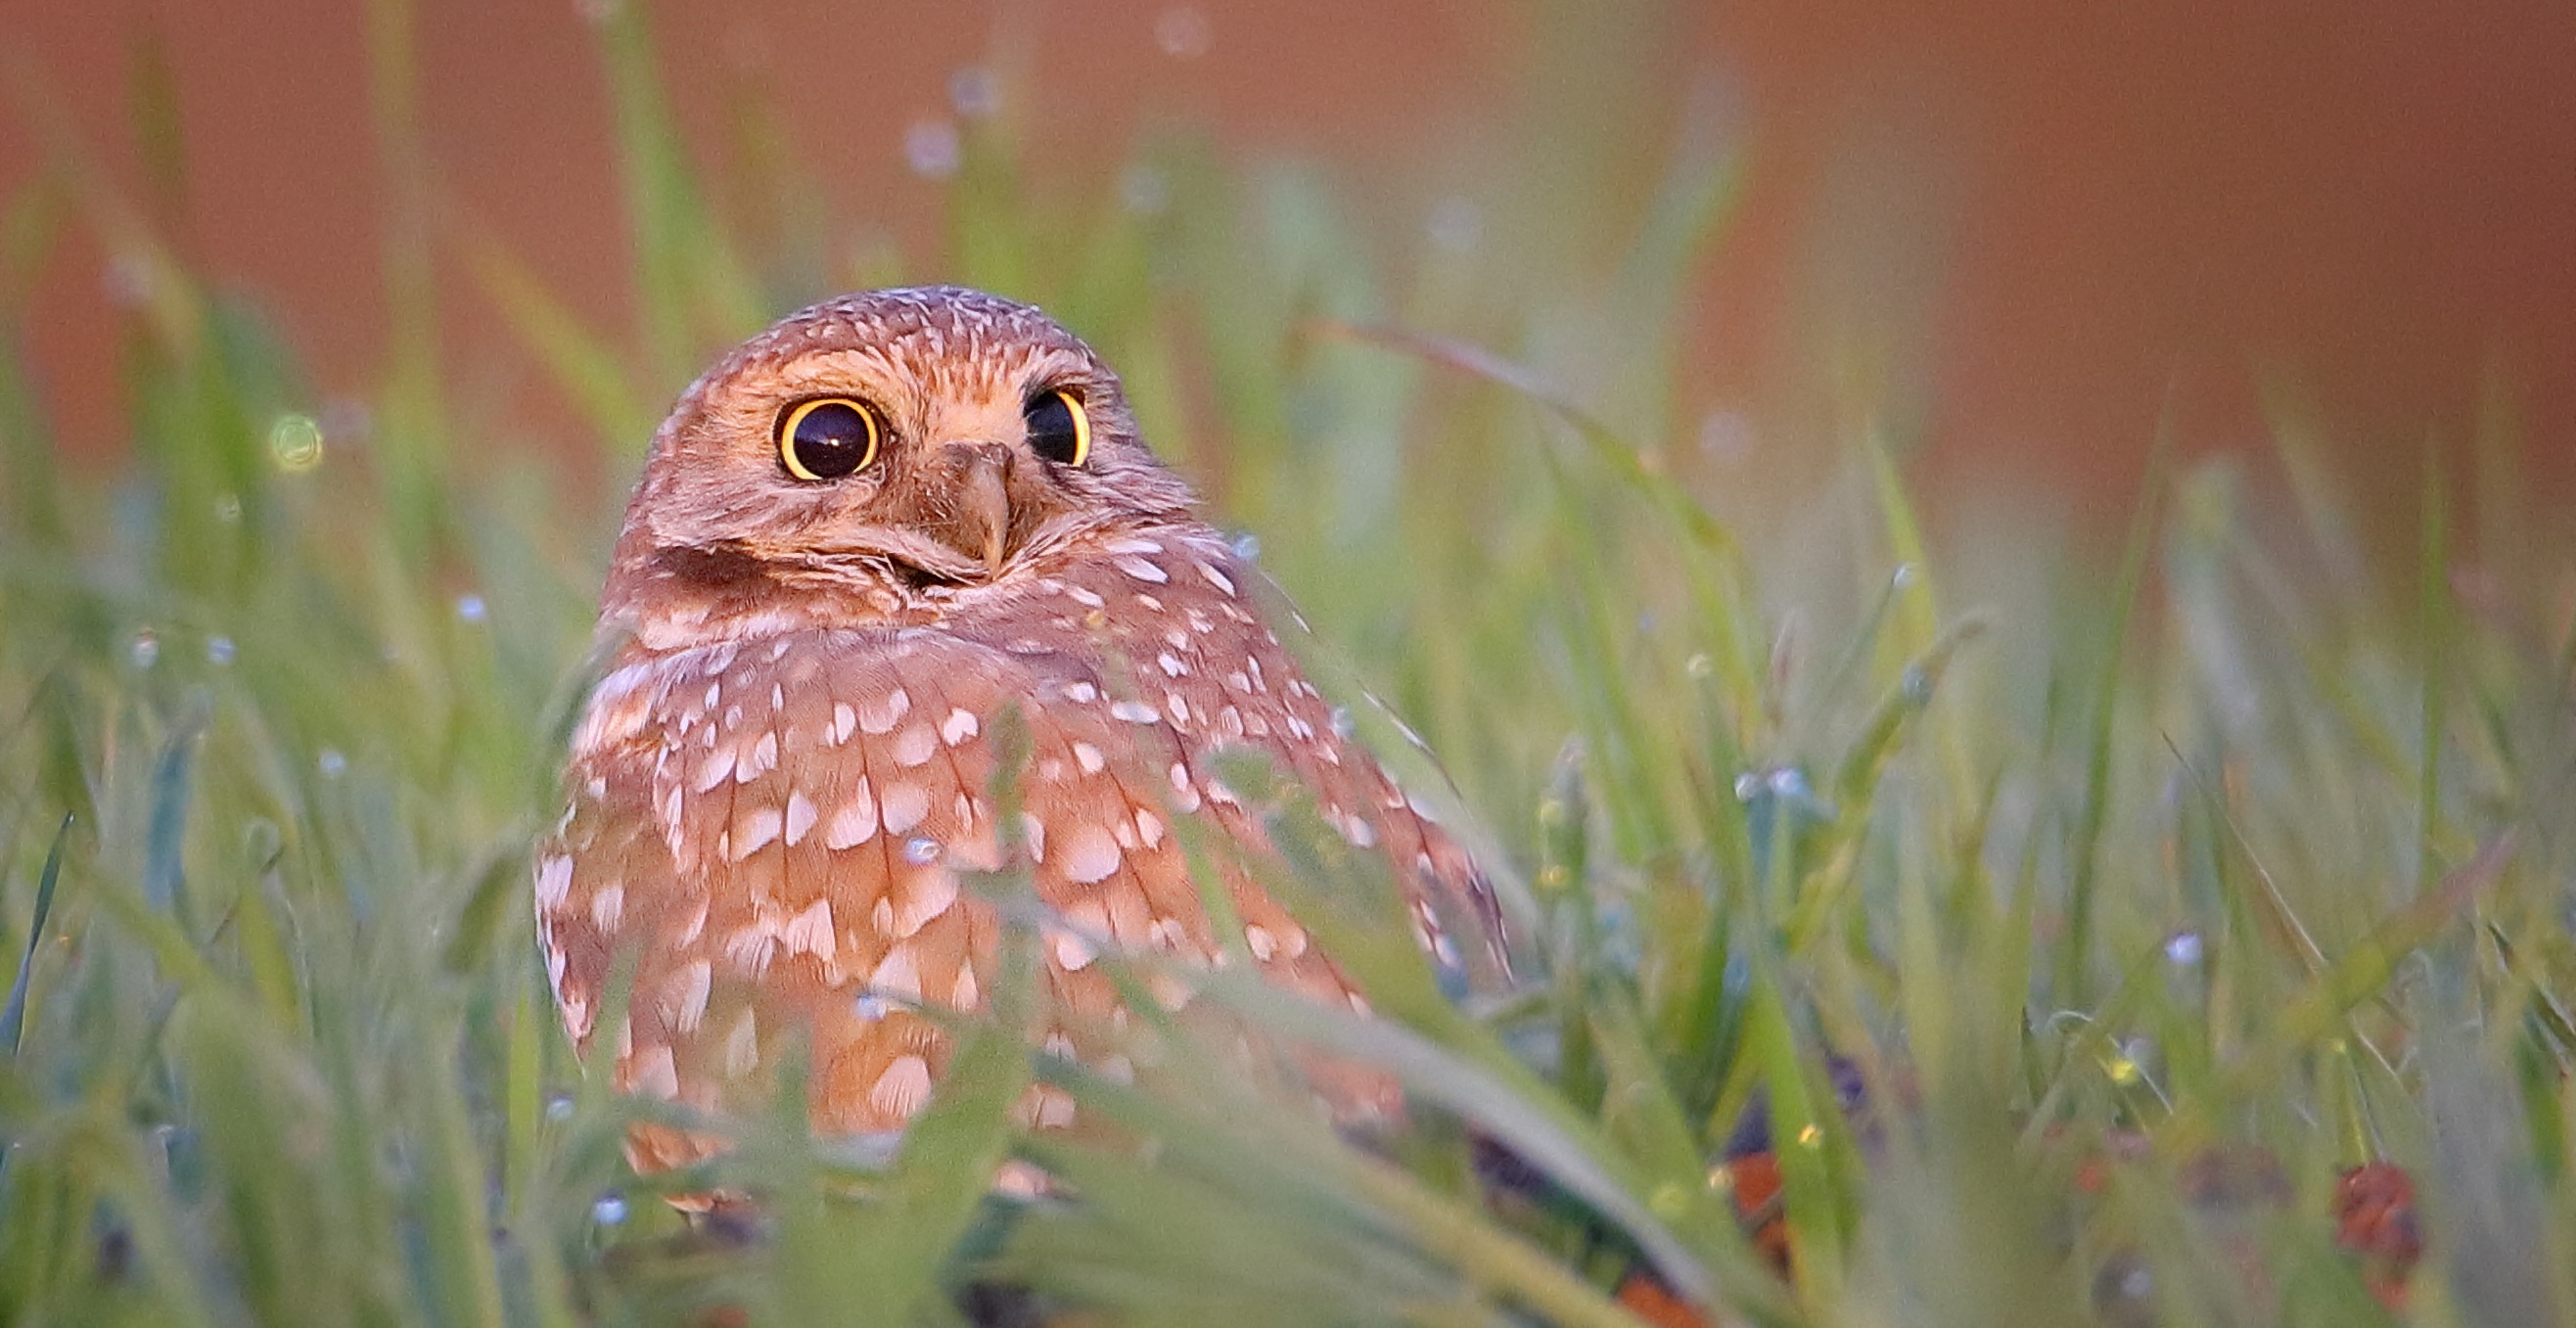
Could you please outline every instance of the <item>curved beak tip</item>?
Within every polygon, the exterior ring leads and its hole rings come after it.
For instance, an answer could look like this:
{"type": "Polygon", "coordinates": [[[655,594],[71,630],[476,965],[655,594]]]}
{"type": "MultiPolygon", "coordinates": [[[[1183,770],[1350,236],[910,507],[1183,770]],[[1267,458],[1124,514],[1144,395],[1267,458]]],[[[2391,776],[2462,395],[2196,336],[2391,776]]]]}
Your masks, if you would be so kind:
{"type": "Polygon", "coordinates": [[[989,579],[1000,576],[1009,551],[1008,539],[1012,514],[1005,464],[979,459],[966,478],[963,512],[970,534],[969,546],[961,551],[980,556],[989,579]]]}

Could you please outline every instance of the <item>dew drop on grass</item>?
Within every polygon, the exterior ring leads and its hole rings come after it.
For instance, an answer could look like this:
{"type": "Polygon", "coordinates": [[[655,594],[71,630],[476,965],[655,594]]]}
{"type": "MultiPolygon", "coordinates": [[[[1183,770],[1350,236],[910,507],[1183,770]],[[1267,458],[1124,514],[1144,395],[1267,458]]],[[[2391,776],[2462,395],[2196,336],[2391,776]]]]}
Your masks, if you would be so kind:
{"type": "Polygon", "coordinates": [[[206,647],[208,661],[217,666],[231,665],[236,656],[236,645],[229,636],[218,635],[209,638],[206,647]]]}
{"type": "Polygon", "coordinates": [[[488,618],[488,608],[484,599],[478,594],[468,593],[459,596],[456,602],[455,610],[459,618],[468,623],[482,623],[488,618]]]}
{"type": "Polygon", "coordinates": [[[325,749],[318,754],[317,766],[323,777],[336,779],[346,771],[347,761],[345,755],[336,749],[325,749]]]}
{"type": "Polygon", "coordinates": [[[999,92],[991,72],[979,66],[968,65],[957,69],[950,74],[947,85],[951,106],[959,116],[969,119],[981,118],[992,114],[999,108],[999,92]]]}
{"type": "Polygon", "coordinates": [[[268,444],[272,459],[281,469],[289,473],[299,473],[311,470],[321,462],[323,454],[323,433],[317,421],[308,415],[290,412],[278,416],[270,426],[268,444]]]}
{"type": "Polygon", "coordinates": [[[855,998],[853,1008],[855,1016],[863,1022],[873,1024],[883,1019],[889,1010],[885,999],[872,994],[863,994],[855,998]]]}
{"type": "Polygon", "coordinates": [[[1229,542],[1232,550],[1236,557],[1246,562],[1257,561],[1261,552],[1261,543],[1257,536],[1249,532],[1236,534],[1229,542]]]}
{"type": "Polygon", "coordinates": [[[2182,931],[2170,938],[2164,948],[2165,957],[2174,965],[2187,967],[2199,965],[2203,955],[2203,943],[2201,935],[2195,931],[2182,931]]]}
{"type": "Polygon", "coordinates": [[[137,631],[130,648],[130,658],[137,669],[150,669],[157,661],[160,649],[156,633],[149,628],[137,631]]]}
{"type": "Polygon", "coordinates": [[[612,1227],[624,1224],[628,1215],[628,1206],[621,1194],[610,1192],[599,1197],[594,1203],[592,1211],[593,1218],[599,1225],[612,1227]]]}
{"type": "Polygon", "coordinates": [[[915,122],[906,130],[903,140],[904,157],[911,170],[924,178],[943,181],[952,178],[960,167],[962,155],[961,137],[956,125],[944,119],[924,119],[915,122]]]}
{"type": "Polygon", "coordinates": [[[943,847],[937,840],[927,836],[915,836],[906,842],[903,851],[904,860],[914,865],[923,866],[937,862],[943,854],[943,847]]]}
{"type": "Polygon", "coordinates": [[[1918,708],[1928,705],[1932,698],[1935,686],[1930,672],[1920,664],[1909,664],[1903,672],[1900,684],[1903,693],[1908,703],[1918,708]]]}
{"type": "Polygon", "coordinates": [[[556,1095],[546,1100],[545,1115],[549,1121],[559,1123],[570,1120],[574,1113],[575,1107],[573,1099],[567,1095],[556,1095]]]}
{"type": "Polygon", "coordinates": [[[1337,706],[1332,711],[1330,725],[1332,732],[1341,739],[1348,740],[1354,737],[1356,730],[1355,721],[1349,708],[1345,706],[1337,706]]]}

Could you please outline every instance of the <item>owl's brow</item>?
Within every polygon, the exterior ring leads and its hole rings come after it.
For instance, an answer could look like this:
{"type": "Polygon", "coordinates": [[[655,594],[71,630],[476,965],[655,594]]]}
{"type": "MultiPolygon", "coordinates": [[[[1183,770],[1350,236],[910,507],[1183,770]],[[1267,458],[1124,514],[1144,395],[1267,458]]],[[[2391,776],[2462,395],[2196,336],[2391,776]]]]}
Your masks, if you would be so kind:
{"type": "Polygon", "coordinates": [[[1092,357],[1073,347],[1016,345],[968,354],[950,353],[918,337],[822,348],[807,347],[764,365],[756,358],[742,367],[753,372],[765,366],[787,395],[834,389],[907,388],[929,399],[1025,399],[1058,387],[1095,387],[1101,376],[1092,357]]]}

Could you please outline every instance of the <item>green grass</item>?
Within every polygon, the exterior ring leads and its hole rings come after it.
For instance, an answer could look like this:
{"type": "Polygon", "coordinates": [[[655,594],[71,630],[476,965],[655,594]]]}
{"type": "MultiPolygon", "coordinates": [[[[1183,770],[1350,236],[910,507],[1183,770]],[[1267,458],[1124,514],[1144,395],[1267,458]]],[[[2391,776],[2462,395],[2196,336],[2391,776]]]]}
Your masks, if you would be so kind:
{"type": "MultiPolygon", "coordinates": [[[[1309,162],[1230,159],[1185,130],[1139,142],[1130,168],[1162,201],[1140,211],[1111,180],[1042,193],[1021,180],[1009,115],[970,122],[941,255],[753,243],[717,199],[802,198],[785,174],[708,182],[678,150],[638,5],[616,6],[600,34],[635,262],[637,326],[586,326],[499,241],[432,206],[417,139],[407,6],[371,5],[376,123],[386,147],[393,347],[364,428],[322,409],[255,307],[184,272],[41,103],[29,107],[58,168],[4,204],[0,320],[12,349],[41,338],[21,294],[76,226],[149,278],[123,337],[133,460],[111,478],[60,463],[22,357],[0,354],[0,955],[25,956],[0,1032],[0,1323],[232,1325],[673,1323],[722,1302],[774,1323],[957,1323],[944,1287],[998,1278],[1133,1324],[1625,1324],[1609,1288],[1641,1260],[1734,1319],[1785,1326],[2129,1322],[2209,1323],[2388,1323],[2335,1243],[2327,1196],[2341,1167],[2387,1157],[2417,1176],[2429,1251],[2405,1313],[2425,1325],[2576,1323],[2576,1182],[2567,1177],[2576,745],[2568,532],[2481,475],[2475,511],[2426,484],[2418,563],[2372,569],[2319,444],[2285,407],[2278,453],[2153,470],[2124,551],[1914,511],[1897,441],[1856,424],[1824,486],[1789,489],[1698,455],[1676,406],[1684,278],[1725,229],[1740,148],[1697,120],[1606,97],[1675,14],[1598,34],[1529,74],[1530,143],[1458,187],[1483,211],[1479,244],[1445,248],[1408,223],[1435,199],[1371,195],[1309,162]],[[1365,864],[1289,828],[1277,882],[1376,996],[1370,1023],[1215,979],[1204,996],[1257,1027],[1391,1068],[1416,1106],[1407,1128],[1360,1148],[1188,1028],[1163,1029],[1163,1072],[1131,1088],[1029,1052],[1003,1022],[973,1027],[930,1116],[891,1160],[805,1139],[793,1112],[749,1123],[716,1178],[771,1193],[777,1235],[749,1251],[684,1238],[654,1189],[625,1171],[616,1140],[636,1111],[580,1066],[552,1014],[529,932],[527,844],[548,816],[617,495],[458,442],[494,432],[440,382],[440,302],[490,299],[585,420],[601,468],[628,475],[659,406],[710,353],[808,298],[891,278],[959,280],[1045,303],[1122,366],[1146,429],[1316,622],[1307,652],[1384,751],[1420,730],[1504,884],[1522,940],[1523,990],[1464,1010],[1444,1000],[1365,864]],[[1756,1094],[1769,1101],[1801,1258],[1787,1283],[1760,1268],[1711,1166],[1756,1094]],[[2290,1198],[2235,1212],[2185,1202],[2183,1168],[2212,1144],[2259,1144],[2280,1158],[2290,1198]],[[1032,1077],[1054,1081],[1153,1149],[1016,1135],[1005,1110],[1032,1077]],[[1541,1200],[1480,1195],[1468,1139],[1501,1140],[1551,1180],[1541,1200]],[[1013,1153],[1046,1165],[1083,1197],[1006,1214],[986,1182],[1013,1153]],[[2113,1130],[2153,1144],[2106,1195],[2076,1200],[2067,1173],[2113,1130]],[[1877,1108],[1846,1117],[1826,1057],[1857,1067],[1877,1108]]],[[[184,113],[147,60],[137,126],[166,174],[184,113]]]]}

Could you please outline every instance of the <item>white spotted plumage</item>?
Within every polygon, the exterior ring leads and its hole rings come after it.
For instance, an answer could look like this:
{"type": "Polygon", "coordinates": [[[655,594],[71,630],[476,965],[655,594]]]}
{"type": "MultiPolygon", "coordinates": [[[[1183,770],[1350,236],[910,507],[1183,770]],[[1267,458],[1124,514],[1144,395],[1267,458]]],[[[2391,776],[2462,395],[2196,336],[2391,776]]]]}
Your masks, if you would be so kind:
{"type": "MultiPolygon", "coordinates": [[[[996,725],[1015,712],[1027,742],[1013,842],[1042,899],[1057,912],[1040,943],[1068,1054],[1133,1066],[1096,1028],[1124,1023],[1115,985],[1096,962],[1104,947],[1138,947],[1219,964],[1230,942],[1213,934],[1171,820],[1194,817],[1257,853],[1267,831],[1213,770],[1227,747],[1265,754],[1349,843],[1386,852],[1424,919],[1449,906],[1499,947],[1491,900],[1468,857],[1337,732],[1329,709],[1243,599],[1254,578],[1220,535],[1188,514],[1188,493],[1142,449],[1107,367],[1040,313],[968,291],[898,291],[852,297],[799,314],[721,362],[687,392],[659,436],[621,538],[601,622],[619,644],[576,733],[567,774],[572,811],[537,857],[535,896],[550,977],[572,1035],[587,1039],[622,951],[633,950],[636,998],[616,1036],[619,1085],[715,1112],[754,1105],[789,1038],[809,1045],[813,1116],[828,1131],[897,1129],[934,1093],[947,1043],[920,1006],[976,1007],[990,990],[1000,924],[960,875],[1005,865],[990,805],[996,725]],[[781,480],[765,431],[781,403],[825,391],[883,403],[890,457],[836,489],[781,480]],[[1074,471],[1039,464],[995,437],[1039,383],[1078,383],[1095,431],[1092,460],[1074,471]],[[1002,477],[1003,513],[966,539],[941,488],[970,461],[1002,477]]],[[[1241,871],[1226,868],[1245,947],[1271,980],[1315,996],[1365,1005],[1327,954],[1241,871]]],[[[639,1165],[667,1167],[704,1154],[715,1141],[643,1126],[631,1142],[639,1165]]],[[[1041,1127],[1069,1121],[1071,1099],[1036,1093],[1022,1108],[1041,1127]]],[[[1165,976],[1148,984],[1167,1005],[1187,999],[1165,976]]]]}

